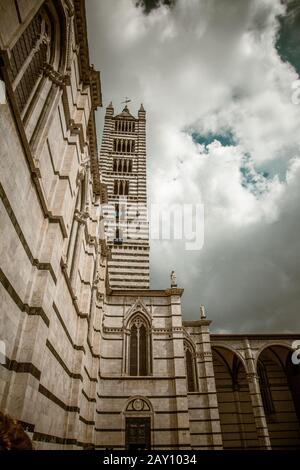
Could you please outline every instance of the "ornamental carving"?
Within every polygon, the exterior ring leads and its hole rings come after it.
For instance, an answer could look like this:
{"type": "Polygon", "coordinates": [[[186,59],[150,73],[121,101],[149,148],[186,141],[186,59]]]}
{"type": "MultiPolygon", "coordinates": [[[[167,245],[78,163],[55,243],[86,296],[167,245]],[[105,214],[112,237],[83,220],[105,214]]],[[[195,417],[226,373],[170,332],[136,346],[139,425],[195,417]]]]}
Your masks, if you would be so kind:
{"type": "Polygon", "coordinates": [[[144,400],[141,398],[136,398],[132,400],[131,400],[127,406],[126,411],[130,411],[132,412],[137,411],[141,412],[141,411],[145,412],[146,410],[147,412],[151,411],[149,404],[144,400]]]}
{"type": "Polygon", "coordinates": [[[201,360],[208,359],[212,359],[212,352],[197,352],[195,356],[201,360]]]}
{"type": "Polygon", "coordinates": [[[43,71],[44,71],[44,75],[48,77],[53,83],[62,88],[70,84],[70,76],[69,74],[65,74],[65,75],[55,70],[54,70],[53,66],[47,63],[45,63],[43,71]]]}
{"type": "Polygon", "coordinates": [[[89,216],[88,212],[85,212],[75,211],[75,220],[80,224],[85,224],[89,216]]]}

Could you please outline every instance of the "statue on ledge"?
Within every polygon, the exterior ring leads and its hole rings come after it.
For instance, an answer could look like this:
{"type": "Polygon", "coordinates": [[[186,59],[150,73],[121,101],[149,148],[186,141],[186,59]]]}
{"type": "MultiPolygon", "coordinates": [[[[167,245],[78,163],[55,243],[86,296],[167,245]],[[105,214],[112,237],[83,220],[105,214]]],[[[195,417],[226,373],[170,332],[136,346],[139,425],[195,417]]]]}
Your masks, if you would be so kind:
{"type": "Polygon", "coordinates": [[[173,269],[170,276],[171,278],[171,287],[177,287],[177,283],[175,271],[173,269]]]}

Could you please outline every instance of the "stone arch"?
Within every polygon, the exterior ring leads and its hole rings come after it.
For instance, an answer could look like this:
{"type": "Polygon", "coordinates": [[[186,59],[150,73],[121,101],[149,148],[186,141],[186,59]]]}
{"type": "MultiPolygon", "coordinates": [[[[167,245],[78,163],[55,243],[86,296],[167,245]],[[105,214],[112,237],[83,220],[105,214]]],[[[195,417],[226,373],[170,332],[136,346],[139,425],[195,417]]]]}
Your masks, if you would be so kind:
{"type": "Polygon", "coordinates": [[[224,449],[255,449],[259,447],[255,422],[252,406],[247,377],[247,372],[243,362],[238,354],[230,348],[214,345],[212,349],[213,364],[217,395],[222,436],[223,444],[224,449]]]}
{"type": "Polygon", "coordinates": [[[153,407],[149,399],[143,396],[137,395],[131,397],[127,400],[123,409],[123,413],[124,447],[128,450],[149,450],[153,445],[154,434],[153,429],[154,414],[153,407]]]}
{"type": "Polygon", "coordinates": [[[257,368],[257,364],[259,357],[264,350],[270,347],[273,348],[280,347],[285,348],[288,350],[292,350],[290,343],[285,341],[275,340],[277,341],[272,341],[266,344],[265,342],[259,349],[257,349],[254,360],[255,361],[255,365],[257,368]]]}
{"type": "Polygon", "coordinates": [[[212,347],[219,348],[230,351],[232,354],[237,356],[243,365],[245,369],[246,372],[250,372],[248,371],[248,367],[245,359],[243,355],[240,351],[229,344],[223,341],[219,341],[216,343],[212,343],[212,347]]]}
{"type": "Polygon", "coordinates": [[[141,395],[134,395],[129,398],[125,403],[124,407],[123,408],[123,413],[126,412],[139,412],[143,411],[146,412],[153,413],[153,406],[151,402],[148,398],[141,395]],[[142,404],[136,404],[137,401],[142,402],[142,404]]]}
{"type": "Polygon", "coordinates": [[[141,299],[142,298],[138,298],[134,304],[128,309],[124,316],[124,326],[126,329],[128,325],[134,315],[139,314],[143,315],[144,317],[147,321],[150,329],[152,325],[152,319],[149,311],[144,303],[141,299]]]}
{"type": "Polygon", "coordinates": [[[300,446],[300,426],[299,422],[300,408],[300,366],[291,364],[291,348],[286,344],[271,343],[262,347],[256,359],[257,369],[260,381],[260,387],[270,439],[272,449],[298,449],[300,446]],[[262,364],[264,368],[265,377],[262,377],[261,368],[258,364],[262,364]]]}

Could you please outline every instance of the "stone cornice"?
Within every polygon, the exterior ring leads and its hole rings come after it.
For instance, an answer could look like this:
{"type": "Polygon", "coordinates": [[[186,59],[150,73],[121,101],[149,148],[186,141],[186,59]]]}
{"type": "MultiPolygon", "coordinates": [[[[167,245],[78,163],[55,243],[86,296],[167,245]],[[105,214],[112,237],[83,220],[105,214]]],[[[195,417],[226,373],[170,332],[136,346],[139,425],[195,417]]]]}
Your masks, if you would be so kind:
{"type": "Polygon", "coordinates": [[[183,321],[183,326],[188,327],[194,327],[209,326],[212,322],[209,320],[197,320],[193,321],[183,321]]]}
{"type": "Polygon", "coordinates": [[[210,336],[212,341],[216,341],[231,340],[229,341],[236,340],[241,340],[247,338],[251,340],[282,340],[284,339],[289,340],[300,339],[300,333],[294,333],[276,334],[278,333],[272,334],[267,334],[269,333],[263,334],[259,333],[255,334],[256,333],[246,334],[225,334],[219,333],[221,334],[211,334],[210,336]]]}
{"type": "MultiPolygon", "coordinates": [[[[154,327],[150,328],[150,330],[153,334],[157,335],[161,335],[177,333],[183,332],[183,328],[181,327],[163,328],[159,328],[154,327]]],[[[128,333],[131,331],[125,327],[113,327],[103,326],[103,333],[122,333],[126,332],[128,333]]]]}
{"type": "Polygon", "coordinates": [[[139,290],[135,289],[121,290],[117,289],[115,290],[109,287],[108,289],[107,287],[107,295],[112,296],[136,297],[169,297],[174,295],[178,296],[179,295],[181,297],[184,291],[184,289],[176,288],[172,288],[164,290],[159,290],[143,289],[139,290]]]}
{"type": "Polygon", "coordinates": [[[89,52],[87,32],[85,0],[74,0],[75,20],[75,32],[79,49],[79,68],[82,81],[87,85],[91,85],[91,91],[93,107],[95,110],[98,106],[102,106],[102,99],[100,77],[100,73],[94,69],[94,68],[89,62],[89,52]]]}
{"type": "Polygon", "coordinates": [[[97,137],[94,111],[100,106],[102,106],[102,99],[100,75],[89,62],[89,53],[86,18],[85,7],[85,0],[74,0],[74,9],[75,13],[74,18],[74,24],[76,37],[77,41],[75,42],[79,45],[78,54],[78,61],[80,77],[84,84],[90,87],[92,107],[87,129],[89,141],[89,150],[91,161],[91,169],[93,180],[94,193],[99,195],[101,193],[100,180],[100,171],[98,159],[97,137]]]}
{"type": "Polygon", "coordinates": [[[176,295],[181,297],[184,291],[184,289],[175,287],[171,287],[171,288],[165,290],[165,295],[170,296],[176,295]]]}

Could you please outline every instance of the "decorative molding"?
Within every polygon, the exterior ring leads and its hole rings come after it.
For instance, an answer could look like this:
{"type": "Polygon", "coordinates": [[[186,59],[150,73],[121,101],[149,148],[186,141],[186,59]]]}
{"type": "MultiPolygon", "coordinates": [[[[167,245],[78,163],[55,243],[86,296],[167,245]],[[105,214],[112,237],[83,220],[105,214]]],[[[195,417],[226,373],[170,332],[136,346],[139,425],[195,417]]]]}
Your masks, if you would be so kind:
{"type": "Polygon", "coordinates": [[[259,377],[257,373],[255,372],[250,372],[246,373],[246,375],[248,382],[253,383],[257,382],[259,381],[259,377]]]}
{"type": "Polygon", "coordinates": [[[212,359],[212,353],[211,351],[207,352],[209,351],[205,352],[196,352],[196,357],[200,359],[200,360],[211,359],[212,359]]]}
{"type": "Polygon", "coordinates": [[[125,330],[123,328],[111,327],[109,327],[103,326],[103,332],[106,333],[121,333],[125,330]]]}
{"type": "Polygon", "coordinates": [[[80,224],[86,224],[87,220],[89,217],[89,216],[88,212],[85,212],[76,210],[74,216],[75,220],[80,224]]]}
{"type": "Polygon", "coordinates": [[[165,294],[169,296],[179,296],[181,297],[184,291],[184,289],[175,287],[172,287],[165,290],[165,294]]]}
{"type": "Polygon", "coordinates": [[[127,324],[130,317],[136,313],[136,314],[141,313],[139,314],[145,315],[150,325],[151,325],[152,321],[149,310],[147,308],[145,304],[141,299],[142,298],[138,297],[134,304],[127,311],[124,316],[124,324],[127,324]]]}
{"type": "Polygon", "coordinates": [[[183,328],[181,327],[174,327],[170,328],[152,328],[152,332],[156,334],[168,334],[176,332],[182,332],[183,330],[183,328]]]}
{"type": "Polygon", "coordinates": [[[53,66],[47,63],[45,63],[43,71],[45,76],[46,76],[55,84],[61,88],[63,88],[67,85],[70,85],[71,83],[69,74],[65,74],[65,75],[58,71],[54,70],[53,66]]]}
{"type": "Polygon", "coordinates": [[[126,408],[126,412],[146,412],[144,411],[150,412],[151,410],[150,406],[149,405],[144,399],[140,398],[135,398],[129,402],[126,408]]]}

